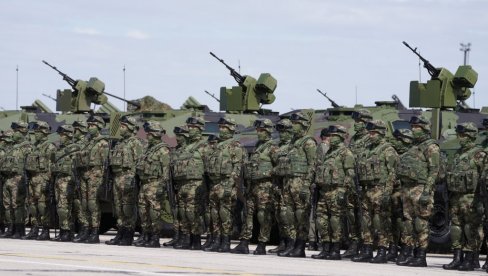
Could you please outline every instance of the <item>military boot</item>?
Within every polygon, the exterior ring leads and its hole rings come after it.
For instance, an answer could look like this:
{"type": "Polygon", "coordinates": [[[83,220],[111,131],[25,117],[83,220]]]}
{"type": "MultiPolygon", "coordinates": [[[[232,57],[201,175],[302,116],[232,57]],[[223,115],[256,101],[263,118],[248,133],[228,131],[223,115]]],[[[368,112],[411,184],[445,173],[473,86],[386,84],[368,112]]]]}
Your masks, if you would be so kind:
{"type": "Polygon", "coordinates": [[[107,241],[105,241],[105,244],[110,245],[118,245],[120,242],[125,232],[125,228],[123,227],[119,227],[115,237],[107,241]]]}
{"type": "Polygon", "coordinates": [[[89,235],[89,231],[88,227],[84,226],[82,226],[78,234],[73,240],[74,243],[81,243],[85,241],[88,237],[89,235]]]}
{"type": "Polygon", "coordinates": [[[15,230],[13,236],[10,238],[15,239],[20,239],[25,236],[25,224],[23,223],[19,223],[15,224],[15,230]]]}
{"type": "Polygon", "coordinates": [[[341,260],[340,247],[341,243],[340,242],[336,242],[332,244],[332,247],[329,254],[324,258],[327,260],[341,260]]]}
{"type": "Polygon", "coordinates": [[[413,253],[413,248],[410,246],[404,246],[398,257],[397,256],[396,264],[400,266],[406,266],[407,263],[413,258],[414,258],[413,253]]]}
{"type": "Polygon", "coordinates": [[[266,243],[264,242],[258,242],[258,244],[256,248],[253,253],[253,255],[266,255],[266,243]]]}
{"type": "Polygon", "coordinates": [[[203,250],[211,245],[213,239],[212,238],[212,234],[207,234],[205,243],[202,246],[202,248],[203,250]]]}
{"type": "Polygon", "coordinates": [[[59,241],[62,242],[69,242],[73,240],[73,235],[71,231],[69,230],[60,230],[62,231],[61,236],[59,241]]]}
{"type": "Polygon", "coordinates": [[[487,270],[488,268],[488,256],[485,261],[485,262],[481,268],[484,270],[487,270]]]}
{"type": "Polygon", "coordinates": [[[148,232],[142,231],[144,232],[140,232],[140,234],[137,240],[135,240],[132,244],[135,246],[140,246],[142,244],[147,243],[145,242],[149,241],[149,236],[148,232]]]}
{"type": "Polygon", "coordinates": [[[222,238],[221,244],[217,251],[221,253],[230,252],[230,236],[226,235],[225,234],[222,238]]]}
{"type": "Polygon", "coordinates": [[[99,229],[97,228],[92,228],[88,237],[84,242],[84,243],[91,244],[95,244],[100,243],[99,236],[99,229]]]}
{"type": "Polygon", "coordinates": [[[39,234],[39,228],[36,226],[32,226],[28,234],[23,237],[22,236],[22,240],[33,240],[37,238],[39,234]]]}
{"type": "Polygon", "coordinates": [[[134,232],[134,230],[129,228],[124,228],[124,231],[122,237],[119,242],[118,245],[121,246],[131,246],[133,242],[134,232]]]}
{"type": "Polygon", "coordinates": [[[230,253],[235,254],[249,254],[249,240],[243,239],[242,239],[238,245],[234,248],[230,250],[230,253]]]}
{"type": "Polygon", "coordinates": [[[14,224],[9,224],[8,223],[7,228],[3,234],[1,236],[0,234],[0,238],[11,238],[11,237],[14,233],[14,224]]]}
{"type": "Polygon", "coordinates": [[[278,252],[278,256],[283,257],[287,257],[290,252],[293,251],[295,243],[295,240],[290,238],[288,238],[286,244],[286,246],[285,250],[279,253],[278,252]]]}
{"type": "Polygon", "coordinates": [[[61,229],[60,228],[60,232],[55,237],[51,239],[51,241],[55,241],[59,242],[61,238],[62,235],[64,234],[65,230],[61,229]]]}
{"type": "Polygon", "coordinates": [[[317,251],[319,250],[318,245],[316,241],[309,241],[308,246],[308,250],[313,251],[317,251]]]}
{"type": "Polygon", "coordinates": [[[474,269],[476,269],[480,268],[479,257],[479,251],[474,251],[474,256],[473,263],[474,269]]]}
{"type": "Polygon", "coordinates": [[[181,231],[177,230],[179,231],[174,231],[173,237],[172,240],[169,241],[164,243],[163,244],[164,247],[173,247],[180,242],[181,234],[182,236],[181,231]]]}
{"type": "Polygon", "coordinates": [[[3,233],[4,235],[5,229],[5,224],[4,223],[0,223],[0,237],[3,233]]]}
{"type": "Polygon", "coordinates": [[[359,254],[354,257],[353,257],[350,259],[354,262],[368,262],[373,258],[373,254],[372,245],[366,244],[364,244],[359,254]]]}
{"type": "Polygon", "coordinates": [[[279,253],[285,250],[286,246],[286,239],[282,238],[281,237],[279,245],[276,248],[268,250],[268,253],[273,253],[271,254],[278,253],[279,253]]]}
{"type": "Polygon", "coordinates": [[[302,239],[297,239],[295,243],[294,249],[286,256],[289,257],[294,257],[298,258],[298,257],[302,258],[306,257],[305,252],[305,241],[302,239]]]}
{"type": "Polygon", "coordinates": [[[452,262],[448,264],[444,264],[442,267],[447,270],[456,270],[462,264],[464,259],[463,257],[463,253],[461,249],[454,249],[452,262]]]}
{"type": "Polygon", "coordinates": [[[460,266],[459,264],[458,270],[461,271],[473,271],[474,269],[474,252],[470,251],[465,251],[464,254],[464,259],[460,266]]]}
{"type": "Polygon", "coordinates": [[[210,246],[204,249],[204,251],[211,252],[217,252],[221,245],[221,236],[215,235],[213,238],[212,242],[210,246]]]}
{"type": "Polygon", "coordinates": [[[310,256],[314,259],[326,259],[326,258],[330,253],[331,246],[330,242],[322,242],[322,249],[320,253],[310,256]]]}
{"type": "Polygon", "coordinates": [[[413,258],[409,261],[407,262],[407,266],[414,267],[427,267],[426,256],[426,248],[417,248],[417,251],[415,255],[415,258],[413,258]]]}
{"type": "Polygon", "coordinates": [[[175,243],[173,247],[175,249],[190,249],[191,245],[191,238],[190,234],[186,234],[182,233],[180,236],[179,242],[175,243]]]}
{"type": "Polygon", "coordinates": [[[43,227],[41,234],[35,239],[41,241],[50,240],[50,231],[49,227],[43,227]]]}
{"type": "Polygon", "coordinates": [[[159,234],[154,234],[152,235],[151,235],[150,239],[146,244],[145,242],[144,247],[153,248],[159,248],[160,246],[160,239],[159,234]]]}
{"type": "Polygon", "coordinates": [[[372,263],[387,263],[387,251],[386,247],[382,246],[381,246],[378,248],[377,255],[368,262],[372,263]]]}
{"type": "Polygon", "coordinates": [[[396,244],[392,243],[390,243],[387,256],[387,261],[395,262],[397,258],[398,254],[398,248],[396,244]]]}
{"type": "Polygon", "coordinates": [[[192,234],[191,237],[191,245],[190,250],[200,250],[202,249],[201,240],[201,235],[199,234],[192,234]]]}
{"type": "Polygon", "coordinates": [[[350,243],[350,244],[348,248],[341,256],[343,258],[351,258],[357,255],[359,250],[358,245],[359,244],[358,241],[354,240],[350,243]]]}

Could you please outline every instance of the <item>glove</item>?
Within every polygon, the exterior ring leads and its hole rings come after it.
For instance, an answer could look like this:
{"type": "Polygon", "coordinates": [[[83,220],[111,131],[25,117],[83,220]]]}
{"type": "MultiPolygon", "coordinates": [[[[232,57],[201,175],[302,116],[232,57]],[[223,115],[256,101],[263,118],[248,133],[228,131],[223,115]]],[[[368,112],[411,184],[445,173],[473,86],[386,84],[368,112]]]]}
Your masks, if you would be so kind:
{"type": "Polygon", "coordinates": [[[381,200],[382,206],[384,206],[385,207],[390,205],[391,199],[390,195],[383,195],[381,200]]]}
{"type": "Polygon", "coordinates": [[[419,199],[419,204],[423,206],[427,206],[429,203],[431,199],[431,197],[430,193],[429,193],[425,191],[423,192],[422,193],[422,194],[419,199]]]}
{"type": "Polygon", "coordinates": [[[310,192],[305,190],[301,190],[303,191],[300,191],[299,195],[300,199],[304,202],[308,202],[310,199],[311,201],[310,196],[310,192]]]}
{"type": "Polygon", "coordinates": [[[337,203],[340,205],[344,205],[345,207],[346,203],[346,199],[345,192],[341,191],[340,190],[337,194],[337,203]]]}

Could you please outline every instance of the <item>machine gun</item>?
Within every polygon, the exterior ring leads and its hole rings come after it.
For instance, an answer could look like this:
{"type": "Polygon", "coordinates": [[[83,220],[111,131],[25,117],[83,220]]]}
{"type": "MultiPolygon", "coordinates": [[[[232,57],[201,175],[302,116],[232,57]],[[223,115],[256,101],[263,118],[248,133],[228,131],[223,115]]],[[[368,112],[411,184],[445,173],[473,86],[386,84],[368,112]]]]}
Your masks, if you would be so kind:
{"type": "Polygon", "coordinates": [[[416,54],[423,63],[424,68],[426,68],[430,75],[430,76],[434,78],[438,76],[441,70],[440,70],[436,68],[427,60],[423,57],[417,52],[417,48],[413,49],[407,42],[403,41],[403,44],[407,47],[415,54],[416,54]]]}
{"type": "MultiPolygon", "coordinates": [[[[88,82],[80,80],[75,80],[55,67],[44,60],[42,62],[60,74],[63,78],[63,80],[67,82],[75,92],[71,95],[69,95],[69,98],[73,98],[77,100],[71,103],[73,110],[61,110],[57,108],[59,112],[60,111],[71,111],[75,112],[84,111],[88,111],[89,107],[92,102],[96,104],[103,104],[107,102],[107,100],[104,94],[115,98],[121,100],[138,108],[140,108],[141,104],[135,101],[131,101],[112,94],[104,91],[105,85],[104,83],[96,78],[91,78],[88,82]]],[[[58,91],[58,97],[57,101],[63,101],[63,99],[59,99],[60,96],[58,91]]]]}
{"type": "Polygon", "coordinates": [[[210,56],[211,55],[215,58],[220,62],[225,65],[228,70],[230,71],[230,75],[234,78],[239,85],[243,85],[245,80],[245,77],[244,77],[237,72],[237,71],[225,63],[223,59],[218,58],[214,53],[210,52],[210,56]]]}
{"type": "Polygon", "coordinates": [[[203,91],[218,102],[220,102],[220,101],[215,95],[211,93],[206,90],[203,91]]]}
{"type": "Polygon", "coordinates": [[[340,106],[334,101],[326,95],[327,94],[323,92],[319,89],[317,89],[318,93],[319,93],[325,97],[331,104],[334,108],[339,108],[340,106]]]}

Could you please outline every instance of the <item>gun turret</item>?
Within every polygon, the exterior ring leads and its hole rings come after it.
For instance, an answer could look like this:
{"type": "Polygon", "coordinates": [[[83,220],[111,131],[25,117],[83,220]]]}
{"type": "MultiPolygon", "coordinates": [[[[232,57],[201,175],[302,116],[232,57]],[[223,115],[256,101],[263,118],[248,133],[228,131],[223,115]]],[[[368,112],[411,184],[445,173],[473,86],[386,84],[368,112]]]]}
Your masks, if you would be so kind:
{"type": "Polygon", "coordinates": [[[415,54],[416,54],[423,63],[424,69],[425,67],[428,71],[431,77],[434,78],[438,76],[441,71],[441,70],[436,68],[427,60],[423,57],[417,52],[417,48],[413,49],[407,42],[403,41],[403,44],[407,47],[415,54]]]}
{"type": "Polygon", "coordinates": [[[210,52],[210,56],[211,55],[215,58],[220,62],[225,65],[228,70],[230,71],[230,75],[234,78],[239,85],[243,85],[246,78],[241,75],[231,67],[225,63],[223,59],[218,58],[214,53],[210,52]]]}
{"type": "Polygon", "coordinates": [[[140,108],[140,104],[134,101],[130,101],[104,91],[106,85],[100,80],[93,77],[88,80],[90,81],[75,80],[47,62],[43,60],[42,62],[60,74],[66,82],[70,85],[73,90],[67,89],[62,91],[58,89],[56,102],[57,102],[56,111],[80,113],[91,112],[91,103],[102,105],[106,103],[107,99],[105,94],[140,108]]]}
{"type": "Polygon", "coordinates": [[[334,101],[326,95],[327,94],[323,92],[319,89],[317,89],[317,92],[324,96],[331,104],[334,108],[339,108],[340,106],[334,101]]]}

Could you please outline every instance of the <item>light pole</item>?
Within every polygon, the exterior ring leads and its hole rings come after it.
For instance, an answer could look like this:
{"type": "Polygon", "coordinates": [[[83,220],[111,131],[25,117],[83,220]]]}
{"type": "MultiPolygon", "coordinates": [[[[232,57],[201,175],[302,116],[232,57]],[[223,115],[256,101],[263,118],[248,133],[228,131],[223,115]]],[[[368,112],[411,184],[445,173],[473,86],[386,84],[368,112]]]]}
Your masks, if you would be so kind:
{"type": "MultiPolygon", "coordinates": [[[[471,49],[471,43],[463,44],[465,43],[460,43],[461,48],[460,49],[464,54],[464,65],[467,65],[469,61],[469,53],[471,49]]],[[[473,108],[475,108],[475,92],[473,89],[473,108]]]]}
{"type": "Polygon", "coordinates": [[[19,69],[17,64],[16,69],[16,110],[18,110],[18,75],[19,69]]]}
{"type": "MultiPolygon", "coordinates": [[[[124,64],[123,71],[123,97],[125,101],[126,99],[126,77],[125,79],[126,75],[125,76],[126,69],[124,64]]],[[[126,103],[124,100],[124,111],[127,111],[126,107],[126,103]]]]}

